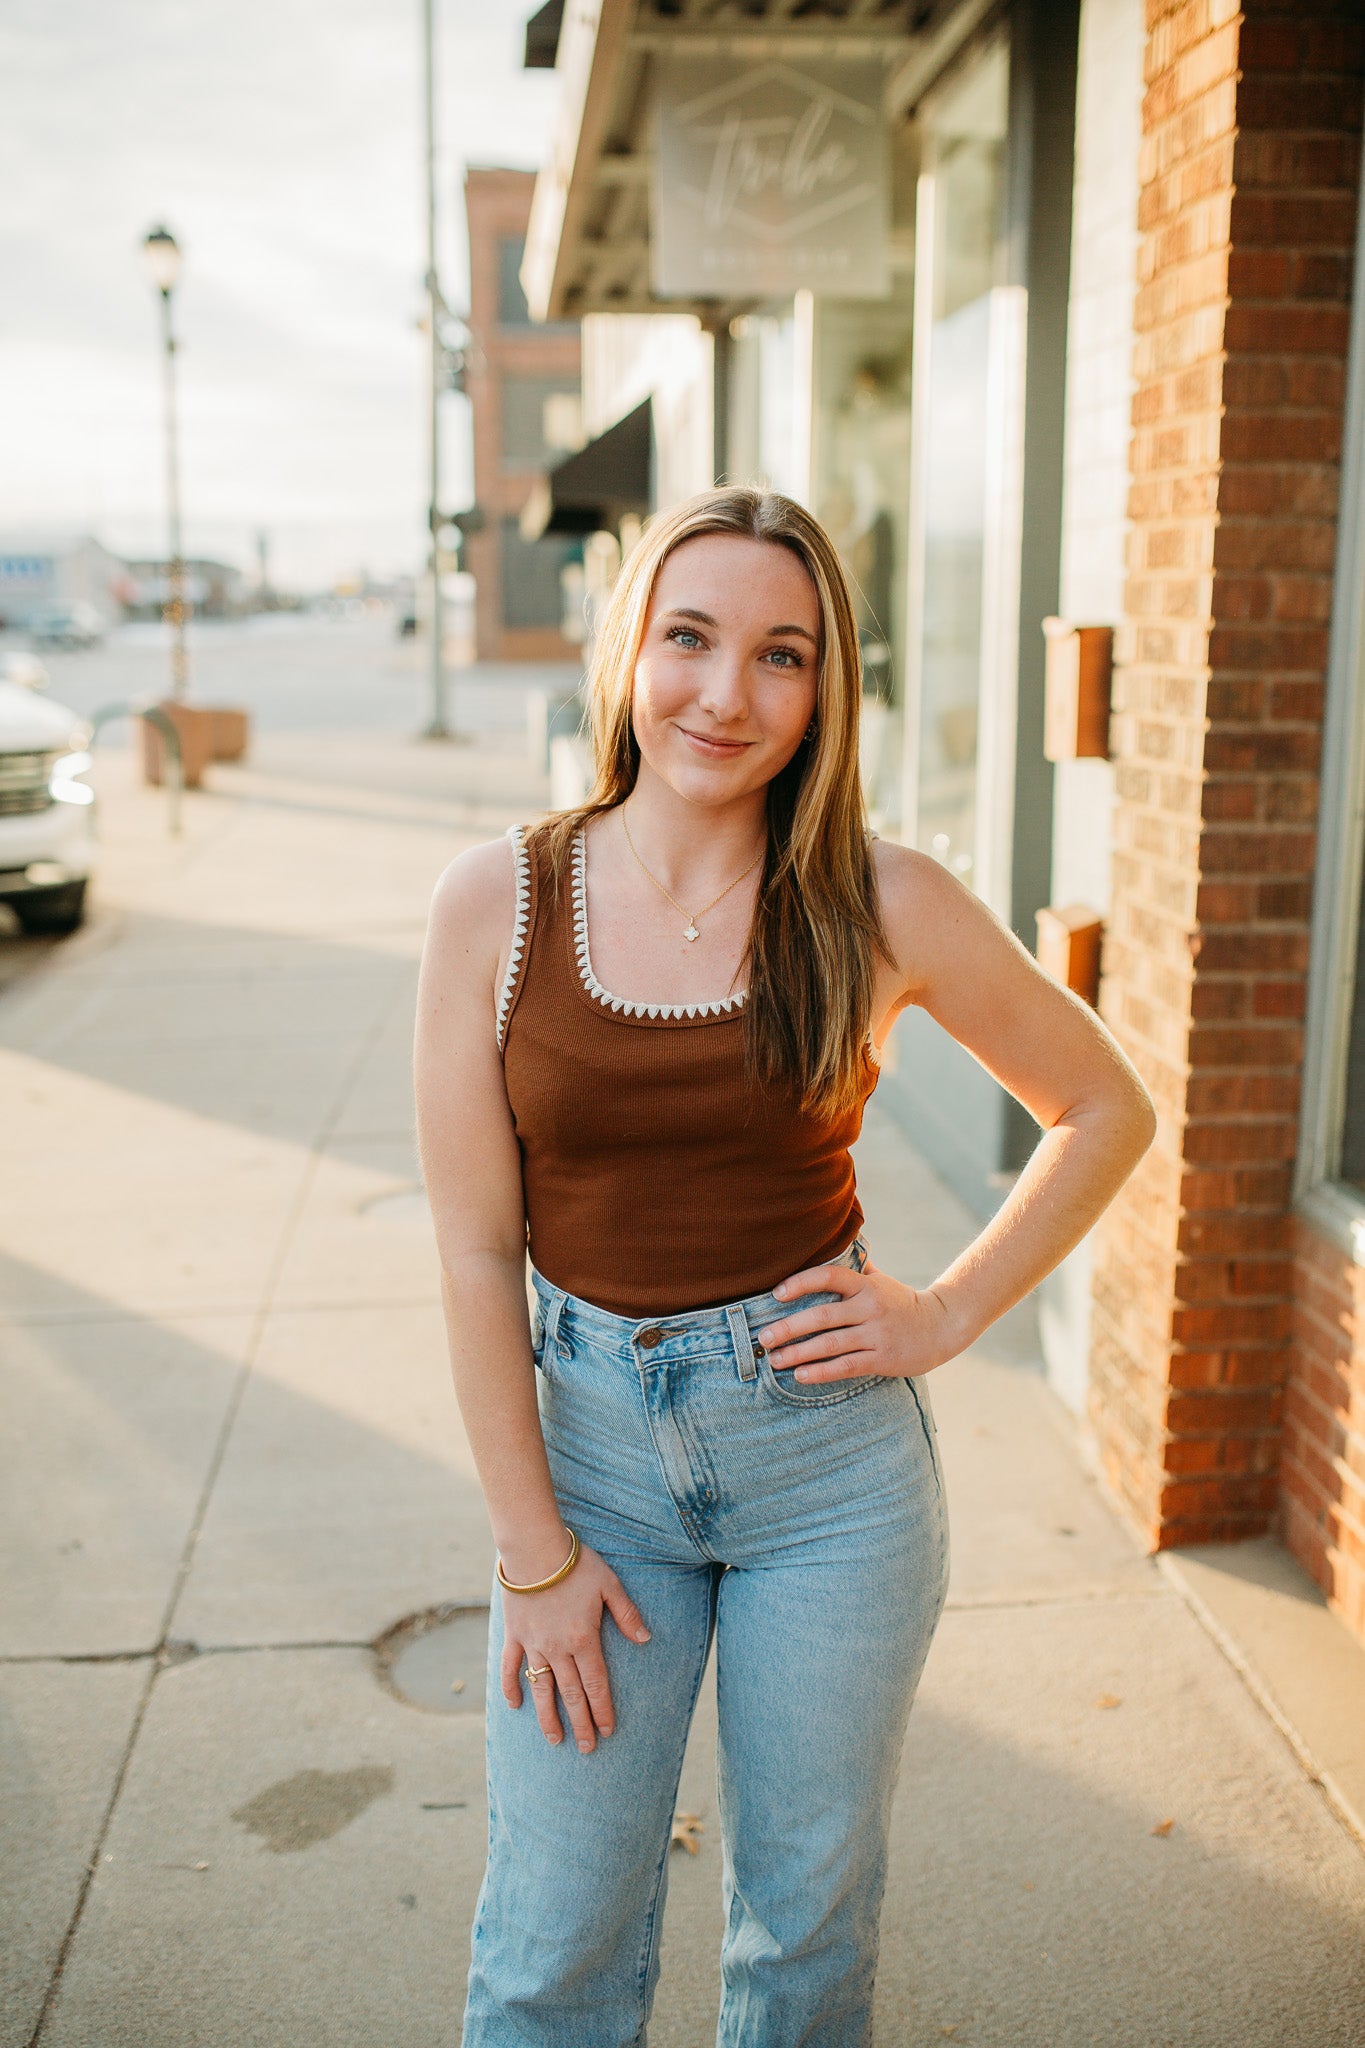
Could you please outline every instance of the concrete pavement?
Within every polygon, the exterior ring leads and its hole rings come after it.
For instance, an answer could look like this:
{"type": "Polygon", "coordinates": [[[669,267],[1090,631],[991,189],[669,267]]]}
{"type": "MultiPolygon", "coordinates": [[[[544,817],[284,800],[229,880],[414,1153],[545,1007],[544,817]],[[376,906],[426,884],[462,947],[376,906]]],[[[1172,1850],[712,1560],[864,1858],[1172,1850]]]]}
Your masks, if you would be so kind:
{"type": "MultiPolygon", "coordinates": [[[[253,760],[187,801],[184,843],[166,841],[161,798],[138,788],[122,755],[101,764],[107,857],[96,921],[0,999],[0,1077],[10,1170],[0,1179],[3,1531],[0,2048],[454,2048],[484,1829],[477,1643],[492,1554],[443,1359],[435,1266],[417,1179],[407,1073],[414,968],[431,880],[452,852],[545,802],[507,717],[473,749],[418,748],[393,730],[267,733],[253,760]],[[405,1615],[468,1607],[439,1713],[411,1705],[389,1686],[370,1646],[405,1615]]],[[[879,1991],[878,2047],[1131,2048],[1357,2044],[1365,2037],[1365,1856],[1253,1688],[1266,1657],[1240,1672],[1173,1577],[1139,1554],[1085,1470],[1071,1424],[1042,1382],[1027,1308],[933,1381],[953,1523],[953,1587],[911,1725],[900,1789],[879,1991]]],[[[674,1850],[654,2048],[704,2048],[714,2038],[719,1869],[708,1689],[689,1751],[681,1806],[702,1818],[699,1855],[674,1850]]],[[[858,1160],[875,1256],[908,1279],[927,1278],[970,1233],[971,1222],[874,1105],[858,1160]]]]}

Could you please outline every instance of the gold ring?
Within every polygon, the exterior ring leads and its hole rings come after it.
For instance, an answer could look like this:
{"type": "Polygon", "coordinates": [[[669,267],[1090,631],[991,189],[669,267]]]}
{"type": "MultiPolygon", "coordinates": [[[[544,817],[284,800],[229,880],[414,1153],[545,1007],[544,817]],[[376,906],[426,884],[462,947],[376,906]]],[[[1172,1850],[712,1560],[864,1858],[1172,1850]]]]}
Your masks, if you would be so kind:
{"type": "Polygon", "coordinates": [[[526,1671],[527,1678],[533,1681],[547,1674],[551,1668],[548,1664],[540,1667],[533,1667],[528,1664],[526,1671]]]}

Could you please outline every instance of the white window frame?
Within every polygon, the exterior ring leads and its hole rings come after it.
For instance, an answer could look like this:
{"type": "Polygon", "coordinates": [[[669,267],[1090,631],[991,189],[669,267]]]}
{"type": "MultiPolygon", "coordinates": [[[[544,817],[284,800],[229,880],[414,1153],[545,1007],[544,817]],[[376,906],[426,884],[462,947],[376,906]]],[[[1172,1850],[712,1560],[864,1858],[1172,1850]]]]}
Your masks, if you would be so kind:
{"type": "Polygon", "coordinates": [[[1301,1115],[1295,1182],[1295,1205],[1304,1216],[1359,1263],[1365,1265],[1365,1194],[1340,1180],[1346,1089],[1346,1056],[1358,972],[1365,972],[1365,950],[1358,951],[1365,852],[1365,169],[1363,165],[1343,437],[1343,455],[1326,698],[1323,724],[1315,890],[1312,916],[1301,1115]]]}

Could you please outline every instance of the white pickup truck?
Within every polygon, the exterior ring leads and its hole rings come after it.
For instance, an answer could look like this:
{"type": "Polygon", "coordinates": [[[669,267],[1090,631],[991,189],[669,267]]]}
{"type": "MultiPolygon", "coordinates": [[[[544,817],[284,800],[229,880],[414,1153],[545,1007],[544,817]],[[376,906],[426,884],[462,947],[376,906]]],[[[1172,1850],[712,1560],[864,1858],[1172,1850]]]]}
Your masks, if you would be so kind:
{"type": "Polygon", "coordinates": [[[0,679],[0,900],[9,903],[25,933],[65,935],[82,922],[88,880],[95,862],[94,791],[84,777],[91,764],[88,725],[73,711],[16,682],[0,679]]]}

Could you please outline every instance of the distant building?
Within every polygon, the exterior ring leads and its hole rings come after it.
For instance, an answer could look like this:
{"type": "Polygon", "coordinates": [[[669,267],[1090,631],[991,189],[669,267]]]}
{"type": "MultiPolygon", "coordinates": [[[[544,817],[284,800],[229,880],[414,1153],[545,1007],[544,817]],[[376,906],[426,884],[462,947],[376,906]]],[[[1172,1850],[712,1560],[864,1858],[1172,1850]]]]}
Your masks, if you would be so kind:
{"type": "MultiPolygon", "coordinates": [[[[238,566],[208,559],[196,558],[184,562],[184,595],[193,615],[218,618],[237,617],[256,609],[257,588],[238,566]]],[[[120,565],[124,573],[120,588],[125,617],[146,621],[161,617],[170,596],[169,564],[164,560],[142,559],[120,565]]]]}
{"type": "Polygon", "coordinates": [[[108,624],[119,618],[125,570],[123,563],[90,534],[67,531],[17,531],[0,535],[0,626],[24,629],[42,613],[70,609],[78,604],[91,604],[108,624]]]}
{"type": "Polygon", "coordinates": [[[546,472],[581,445],[580,346],[577,320],[532,325],[519,277],[535,179],[532,173],[500,168],[469,167],[464,188],[470,251],[470,327],[473,335],[467,386],[472,408],[476,504],[484,516],[484,527],[468,539],[463,561],[476,579],[475,630],[477,657],[482,660],[563,660],[575,658],[582,585],[582,536],[550,533],[531,540],[524,530],[528,501],[544,493],[546,472]]]}

